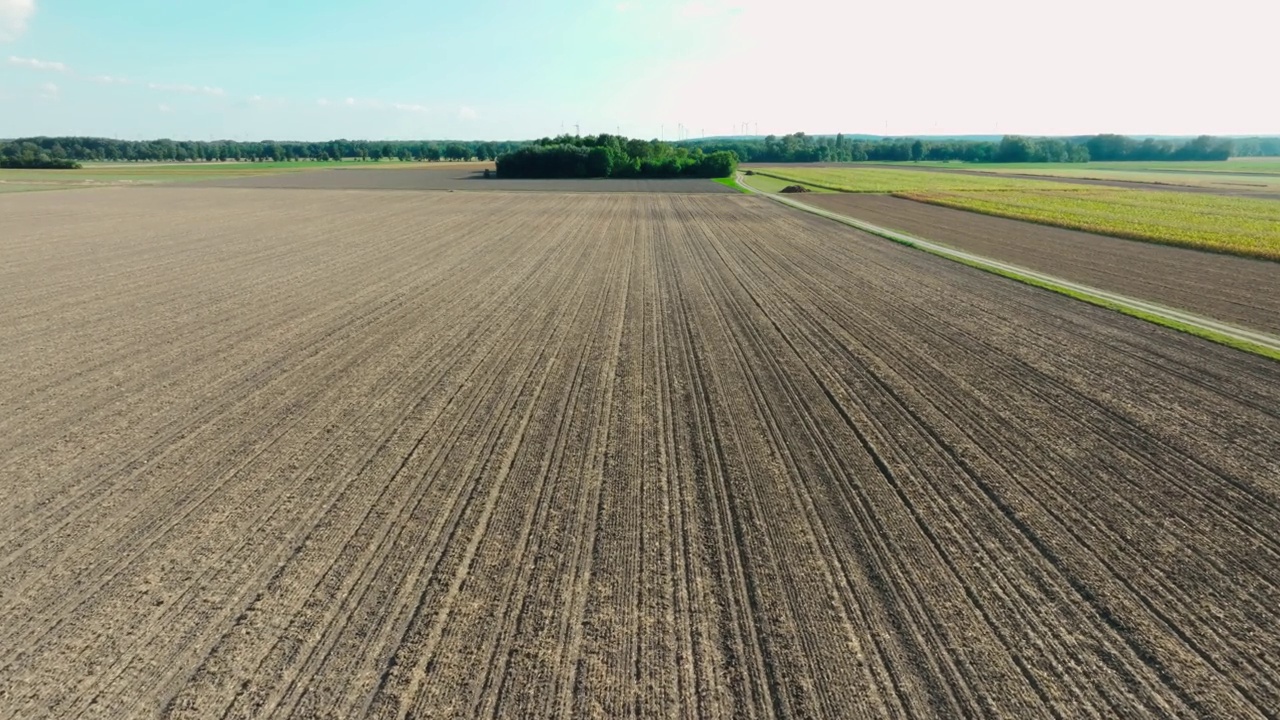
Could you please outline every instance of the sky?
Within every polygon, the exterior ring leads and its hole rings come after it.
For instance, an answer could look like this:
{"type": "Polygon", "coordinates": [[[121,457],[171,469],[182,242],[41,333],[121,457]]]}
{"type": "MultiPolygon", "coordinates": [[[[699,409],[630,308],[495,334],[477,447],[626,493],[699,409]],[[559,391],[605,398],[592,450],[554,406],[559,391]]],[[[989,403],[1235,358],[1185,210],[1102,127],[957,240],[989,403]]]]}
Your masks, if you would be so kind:
{"type": "Polygon", "coordinates": [[[1192,5],[1183,0],[888,0],[462,0],[0,0],[0,136],[89,135],[136,139],[523,139],[574,131],[669,139],[746,133],[989,134],[1068,135],[1113,132],[1132,134],[1275,134],[1280,131],[1280,96],[1275,93],[1275,27],[1280,15],[1273,0],[1224,0],[1192,5]]]}

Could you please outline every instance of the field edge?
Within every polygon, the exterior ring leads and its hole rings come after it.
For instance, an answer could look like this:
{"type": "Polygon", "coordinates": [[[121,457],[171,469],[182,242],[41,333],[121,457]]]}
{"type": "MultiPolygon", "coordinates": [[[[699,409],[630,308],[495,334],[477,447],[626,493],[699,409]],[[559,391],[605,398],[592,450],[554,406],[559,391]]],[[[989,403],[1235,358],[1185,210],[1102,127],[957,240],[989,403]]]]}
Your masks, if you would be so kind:
{"type": "MultiPolygon", "coordinates": [[[[835,213],[805,205],[801,202],[758,191],[757,193],[792,208],[844,224],[872,235],[986,272],[1100,307],[1228,347],[1260,356],[1275,362],[1280,362],[1280,344],[1275,348],[1200,326],[1184,322],[1109,299],[1100,294],[1073,288],[1067,284],[1049,281],[1010,269],[998,267],[988,262],[966,259],[947,252],[943,252],[911,240],[904,234],[890,231],[835,213]]],[[[740,175],[739,182],[746,184],[740,175]]]]}

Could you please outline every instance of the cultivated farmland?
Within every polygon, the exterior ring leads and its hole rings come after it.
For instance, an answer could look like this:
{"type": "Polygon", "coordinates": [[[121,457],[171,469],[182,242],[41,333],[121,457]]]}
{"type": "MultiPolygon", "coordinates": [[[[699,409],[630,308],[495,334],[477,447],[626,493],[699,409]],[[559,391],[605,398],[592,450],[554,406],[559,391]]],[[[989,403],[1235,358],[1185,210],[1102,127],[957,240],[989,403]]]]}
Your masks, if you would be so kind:
{"type": "Polygon", "coordinates": [[[1149,243],[1139,243],[1106,236],[1029,223],[876,194],[832,193],[804,195],[804,203],[896,230],[1096,288],[1146,300],[1245,327],[1280,335],[1280,265],[1270,261],[1149,243]]]}
{"type": "Polygon", "coordinates": [[[1270,170],[1274,163],[1237,161],[1238,162],[1166,163],[989,163],[966,164],[938,163],[893,163],[860,165],[865,168],[897,169],[958,175],[996,176],[1107,187],[1200,193],[1270,199],[1280,199],[1280,175],[1270,170]]]}
{"type": "Polygon", "coordinates": [[[733,189],[704,178],[669,178],[657,179],[641,178],[581,179],[577,178],[513,179],[485,178],[481,169],[460,163],[420,164],[404,163],[366,169],[354,164],[339,171],[319,171],[269,176],[237,178],[209,182],[208,187],[233,187],[346,190],[525,191],[548,192],[631,192],[734,193],[733,189]]]}
{"type": "MultiPolygon", "coordinates": [[[[769,166],[748,166],[757,173],[783,180],[811,185],[834,191],[854,193],[884,193],[938,191],[1023,190],[1047,190],[1070,191],[1072,187],[1046,180],[999,176],[993,174],[973,172],[948,172],[935,168],[900,169],[895,167],[862,166],[847,164],[820,165],[769,166]]],[[[1073,188],[1082,191],[1090,187],[1081,185],[1073,188]]]]}
{"type": "Polygon", "coordinates": [[[756,168],[756,173],[844,192],[884,194],[1001,217],[1130,239],[1270,259],[1280,259],[1280,202],[1266,199],[1221,196],[1216,194],[1122,189],[1049,182],[981,173],[942,172],[935,169],[907,170],[845,166],[837,167],[756,168]]]}
{"type": "Polygon", "coordinates": [[[171,187],[0,196],[0,520],[0,717],[216,717],[1268,717],[1280,699],[1280,365],[964,267],[745,195],[449,193],[171,187]]]}
{"type": "Polygon", "coordinates": [[[909,191],[894,194],[908,199],[996,216],[1137,240],[1276,260],[1280,260],[1280,202],[1247,198],[1234,198],[1184,193],[1108,189],[1068,193],[1033,190],[1009,191],[909,191]]]}

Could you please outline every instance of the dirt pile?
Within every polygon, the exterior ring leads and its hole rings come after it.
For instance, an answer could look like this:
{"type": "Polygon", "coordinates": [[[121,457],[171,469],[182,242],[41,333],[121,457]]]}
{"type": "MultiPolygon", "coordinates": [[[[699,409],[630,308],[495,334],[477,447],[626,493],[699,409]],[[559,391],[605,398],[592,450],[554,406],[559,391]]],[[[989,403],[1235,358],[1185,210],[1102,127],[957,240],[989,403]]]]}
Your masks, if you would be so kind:
{"type": "Polygon", "coordinates": [[[790,185],[779,191],[784,194],[805,193],[811,192],[811,190],[806,187],[799,185],[790,185]]]}

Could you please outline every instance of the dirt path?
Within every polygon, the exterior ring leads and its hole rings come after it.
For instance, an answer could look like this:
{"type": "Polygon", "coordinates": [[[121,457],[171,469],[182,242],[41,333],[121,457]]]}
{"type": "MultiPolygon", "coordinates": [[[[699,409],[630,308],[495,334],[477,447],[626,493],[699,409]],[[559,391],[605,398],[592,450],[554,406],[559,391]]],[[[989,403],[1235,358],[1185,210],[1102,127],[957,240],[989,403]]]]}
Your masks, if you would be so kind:
{"type": "Polygon", "coordinates": [[[452,194],[154,188],[0,197],[0,492],[0,717],[496,717],[1264,717],[1280,704],[1280,365],[930,257],[749,196],[452,194]]]}
{"type": "Polygon", "coordinates": [[[1193,312],[1247,328],[1280,333],[1280,263],[1103,236],[940,207],[880,194],[805,194],[804,203],[978,254],[1102,289],[1193,312]]]}

